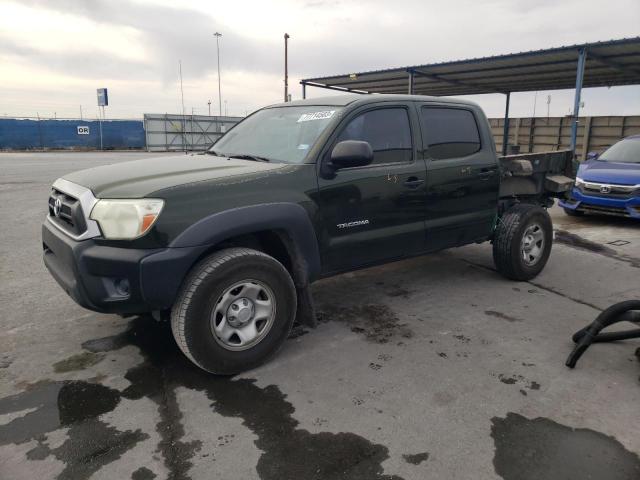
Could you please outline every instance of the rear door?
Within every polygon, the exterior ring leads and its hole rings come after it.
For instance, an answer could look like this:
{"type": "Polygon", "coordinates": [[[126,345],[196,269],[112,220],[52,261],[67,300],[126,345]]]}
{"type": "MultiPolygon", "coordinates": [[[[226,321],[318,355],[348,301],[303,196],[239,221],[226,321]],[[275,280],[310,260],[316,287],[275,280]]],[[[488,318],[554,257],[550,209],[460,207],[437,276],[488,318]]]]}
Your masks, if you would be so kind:
{"type": "Polygon", "coordinates": [[[411,103],[385,103],[367,105],[349,114],[341,124],[323,155],[324,162],[337,142],[348,140],[359,140],[369,142],[374,152],[374,160],[370,165],[338,170],[333,178],[319,177],[318,202],[325,226],[321,241],[325,273],[346,270],[369,264],[400,257],[423,250],[425,242],[424,218],[425,206],[426,168],[423,160],[418,157],[418,150],[412,126],[418,128],[416,112],[411,103]]]}
{"type": "Polygon", "coordinates": [[[482,113],[465,105],[426,103],[419,105],[419,116],[422,134],[422,155],[427,165],[427,193],[426,211],[427,249],[434,250],[468,243],[487,237],[491,233],[496,216],[499,191],[499,179],[497,159],[486,119],[482,113]],[[480,128],[482,123],[486,124],[486,128],[480,128]]]}

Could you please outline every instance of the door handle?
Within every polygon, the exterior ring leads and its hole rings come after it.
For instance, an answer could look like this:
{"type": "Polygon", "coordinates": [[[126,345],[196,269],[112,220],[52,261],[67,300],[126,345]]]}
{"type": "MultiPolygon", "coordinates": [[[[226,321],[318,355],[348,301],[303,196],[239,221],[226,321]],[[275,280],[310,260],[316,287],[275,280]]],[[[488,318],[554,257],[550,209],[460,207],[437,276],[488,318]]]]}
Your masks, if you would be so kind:
{"type": "Polygon", "coordinates": [[[478,175],[481,179],[485,180],[495,175],[496,171],[497,170],[490,169],[492,170],[482,170],[478,175]]]}
{"type": "Polygon", "coordinates": [[[417,188],[425,182],[425,181],[416,177],[409,177],[403,184],[405,187],[413,189],[417,188]]]}

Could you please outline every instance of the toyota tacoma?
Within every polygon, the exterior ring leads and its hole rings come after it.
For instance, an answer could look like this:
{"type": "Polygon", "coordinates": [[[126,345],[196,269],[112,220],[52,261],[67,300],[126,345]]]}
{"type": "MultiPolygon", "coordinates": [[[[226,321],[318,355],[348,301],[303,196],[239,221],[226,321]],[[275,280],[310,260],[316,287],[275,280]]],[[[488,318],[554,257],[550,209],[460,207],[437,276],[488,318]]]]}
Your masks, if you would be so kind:
{"type": "Polygon", "coordinates": [[[170,321],[177,346],[198,366],[215,374],[232,374],[257,366],[274,354],[286,339],[295,320],[313,325],[315,317],[309,284],[336,274],[472,243],[491,241],[496,269],[510,279],[523,281],[535,277],[547,263],[553,239],[552,224],[546,209],[572,188],[575,168],[570,151],[498,157],[485,113],[474,103],[459,100],[404,95],[345,95],[273,105],[256,111],[228,131],[206,153],[160,157],[98,167],[65,175],[53,184],[42,232],[45,265],[64,290],[80,305],[93,311],[130,315],[148,313],[170,321]]]}

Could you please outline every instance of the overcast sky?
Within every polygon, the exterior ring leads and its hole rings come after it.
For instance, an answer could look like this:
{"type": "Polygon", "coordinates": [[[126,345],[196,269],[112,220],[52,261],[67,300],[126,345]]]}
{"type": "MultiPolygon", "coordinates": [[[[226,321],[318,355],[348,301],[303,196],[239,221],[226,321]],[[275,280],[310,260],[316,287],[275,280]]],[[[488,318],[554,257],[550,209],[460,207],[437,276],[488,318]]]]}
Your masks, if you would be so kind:
{"type": "MultiPolygon", "coordinates": [[[[280,101],[283,95],[283,33],[291,34],[289,46],[290,91],[294,98],[301,98],[300,78],[500,54],[640,35],[640,0],[360,0],[242,1],[170,0],[0,0],[0,115],[78,117],[81,104],[85,116],[96,116],[95,88],[108,86],[111,100],[106,115],[111,118],[140,118],[144,112],[181,112],[177,61],[182,60],[185,106],[187,113],[207,114],[207,100],[212,100],[212,113],[218,112],[215,31],[221,32],[222,95],[229,115],[243,115],[263,105],[280,101]]],[[[640,114],[640,86],[587,89],[583,95],[586,115],[640,114]]],[[[571,112],[573,91],[538,92],[537,115],[546,115],[547,94],[551,95],[550,115],[565,115],[571,112]]],[[[512,116],[531,116],[534,104],[534,93],[512,94],[512,116]]],[[[473,96],[491,116],[502,116],[504,101],[503,95],[473,96]]],[[[309,87],[308,96],[328,95],[328,91],[309,87]]]]}

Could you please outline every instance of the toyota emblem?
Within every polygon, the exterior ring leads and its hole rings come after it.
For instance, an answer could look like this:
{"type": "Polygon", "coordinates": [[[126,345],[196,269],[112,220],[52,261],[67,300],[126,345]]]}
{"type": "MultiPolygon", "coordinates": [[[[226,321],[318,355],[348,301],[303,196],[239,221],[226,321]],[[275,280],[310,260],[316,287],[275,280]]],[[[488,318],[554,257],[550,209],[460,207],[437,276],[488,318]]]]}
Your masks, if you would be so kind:
{"type": "Polygon", "coordinates": [[[56,198],[54,202],[53,210],[54,216],[59,217],[62,206],[62,202],[60,198],[56,198]]]}
{"type": "Polygon", "coordinates": [[[602,185],[600,188],[600,193],[606,194],[611,192],[611,186],[607,185],[602,185]]]}

